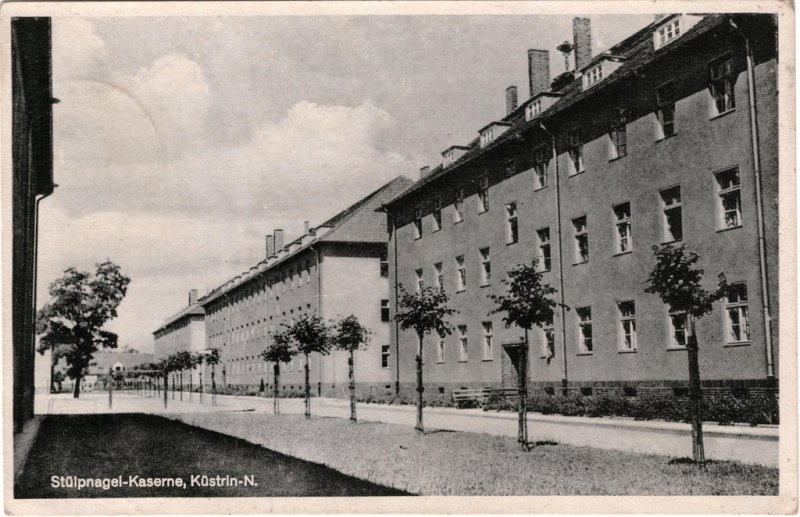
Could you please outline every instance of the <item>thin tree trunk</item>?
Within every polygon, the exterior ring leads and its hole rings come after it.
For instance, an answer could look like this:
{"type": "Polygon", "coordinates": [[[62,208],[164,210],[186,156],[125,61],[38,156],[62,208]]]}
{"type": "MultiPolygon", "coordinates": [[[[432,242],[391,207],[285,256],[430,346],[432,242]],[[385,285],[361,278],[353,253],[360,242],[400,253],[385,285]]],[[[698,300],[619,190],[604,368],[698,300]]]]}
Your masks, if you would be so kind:
{"type": "Polygon", "coordinates": [[[273,412],[275,415],[279,414],[279,402],[280,380],[280,366],[278,362],[276,362],[273,367],[274,377],[274,384],[273,391],[274,395],[273,408],[273,412]]]}
{"type": "Polygon", "coordinates": [[[80,387],[81,375],[79,374],[75,377],[74,381],[73,398],[79,398],[80,391],[80,387]]]}
{"type": "Polygon", "coordinates": [[[55,345],[51,343],[50,348],[51,352],[50,375],[50,393],[55,393],[55,386],[56,386],[54,378],[55,370],[55,345]]]}
{"type": "Polygon", "coordinates": [[[108,399],[109,409],[113,408],[112,407],[113,401],[113,378],[112,369],[109,369],[108,395],[108,399]]]}
{"type": "Polygon", "coordinates": [[[199,387],[200,391],[199,392],[200,404],[204,403],[203,402],[204,387],[202,377],[203,367],[201,364],[201,367],[199,371],[199,387]]]}
{"type": "Polygon", "coordinates": [[[172,400],[175,400],[176,382],[176,376],[173,372],[172,377],[171,383],[172,389],[172,400]]]}
{"type": "Polygon", "coordinates": [[[212,392],[212,406],[216,406],[216,394],[215,373],[215,365],[212,364],[211,376],[212,392]]]}
{"type": "Polygon", "coordinates": [[[423,394],[424,390],[423,383],[422,360],[423,342],[423,334],[418,332],[419,346],[416,358],[417,402],[417,416],[415,429],[421,432],[424,432],[423,419],[423,394]]]}
{"type": "Polygon", "coordinates": [[[349,384],[350,404],[350,420],[354,422],[358,421],[357,420],[356,413],[356,396],[355,389],[354,366],[354,352],[351,350],[349,354],[348,363],[349,384]]]}
{"type": "Polygon", "coordinates": [[[309,355],[307,352],[305,355],[305,417],[309,420],[311,417],[310,390],[310,376],[309,355]]]}
{"type": "Polygon", "coordinates": [[[179,380],[180,384],[179,393],[180,401],[184,400],[183,399],[183,377],[182,379],[183,370],[181,370],[178,375],[179,375],[179,380]]]}
{"type": "Polygon", "coordinates": [[[693,458],[696,463],[705,463],[701,415],[700,412],[701,392],[699,366],[699,361],[698,357],[699,353],[697,339],[695,331],[695,318],[690,315],[690,333],[687,344],[689,367],[689,404],[693,446],[693,458]]]}
{"type": "Polygon", "coordinates": [[[519,356],[518,383],[518,441],[522,450],[527,449],[528,438],[527,429],[527,380],[528,346],[528,330],[525,328],[525,340],[524,347],[519,356]]]}
{"type": "Polygon", "coordinates": [[[164,376],[164,384],[163,388],[164,398],[164,408],[167,409],[168,401],[168,383],[169,375],[165,371],[164,376]]]}
{"type": "Polygon", "coordinates": [[[190,370],[189,377],[189,401],[192,402],[193,396],[193,370],[190,370]]]}

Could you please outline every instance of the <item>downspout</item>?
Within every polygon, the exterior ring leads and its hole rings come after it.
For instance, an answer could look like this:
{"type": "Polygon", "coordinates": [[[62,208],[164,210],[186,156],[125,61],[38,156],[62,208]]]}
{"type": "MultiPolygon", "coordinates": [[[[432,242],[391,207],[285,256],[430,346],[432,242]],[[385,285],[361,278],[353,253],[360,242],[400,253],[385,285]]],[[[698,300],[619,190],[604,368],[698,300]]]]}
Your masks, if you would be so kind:
{"type": "MultiPolygon", "coordinates": [[[[394,216],[387,211],[387,215],[391,218],[392,226],[392,238],[394,241],[393,251],[394,259],[394,304],[395,312],[397,311],[398,303],[399,302],[398,295],[399,286],[398,279],[398,249],[396,219],[394,216]]],[[[400,370],[399,337],[399,324],[396,320],[394,323],[396,352],[395,355],[396,370],[395,391],[395,395],[399,395],[400,391],[400,370]]]]}
{"type": "MultiPolygon", "coordinates": [[[[315,256],[315,265],[317,273],[317,283],[318,291],[317,295],[318,299],[318,316],[322,319],[322,279],[319,254],[313,246],[309,246],[309,250],[313,252],[315,256]]],[[[322,356],[319,357],[318,378],[318,396],[321,396],[322,364],[322,356]]],[[[335,358],[332,359],[333,367],[333,384],[335,384],[335,358]]]]}
{"type": "Polygon", "coordinates": [[[567,349],[564,292],[563,248],[560,191],[559,165],[557,152],[555,135],[551,133],[540,121],[539,126],[551,139],[552,153],[555,172],[555,199],[557,223],[558,245],[559,279],[559,299],[562,334],[562,364],[563,368],[562,385],[562,394],[566,395],[567,391],[568,374],[567,361],[567,349]]]}
{"type": "MultiPolygon", "coordinates": [[[[33,315],[34,341],[35,345],[35,333],[37,318],[37,288],[38,281],[37,277],[38,273],[38,248],[39,226],[39,202],[53,193],[51,193],[35,197],[34,228],[33,265],[33,278],[32,301],[33,315]]],[[[55,346],[51,344],[51,353],[50,384],[48,387],[48,394],[53,384],[53,378],[55,370],[54,356],[55,354],[55,346]]],[[[34,369],[35,367],[35,350],[34,352],[34,369]]]]}
{"type": "Polygon", "coordinates": [[[766,249],[763,208],[762,203],[761,170],[757,116],[757,109],[755,95],[754,64],[752,51],[749,40],[733,20],[729,19],[730,26],[744,39],[747,64],[747,75],[752,147],[754,180],[756,191],[757,222],[759,253],[759,267],[765,340],[766,342],[767,380],[774,380],[775,376],[772,347],[770,306],[769,301],[769,287],[767,279],[766,262],[766,249]]]}

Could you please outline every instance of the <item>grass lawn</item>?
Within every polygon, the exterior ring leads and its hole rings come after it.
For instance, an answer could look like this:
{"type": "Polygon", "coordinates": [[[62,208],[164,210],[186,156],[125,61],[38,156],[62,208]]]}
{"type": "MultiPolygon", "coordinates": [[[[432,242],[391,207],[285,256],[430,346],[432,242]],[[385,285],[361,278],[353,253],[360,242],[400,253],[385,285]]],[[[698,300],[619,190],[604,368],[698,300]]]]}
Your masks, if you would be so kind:
{"type": "Polygon", "coordinates": [[[51,415],[44,419],[19,479],[15,480],[15,498],[137,497],[338,496],[404,495],[403,492],[351,477],[331,469],[277,453],[239,439],[155,416],[136,414],[99,415],[51,415]],[[143,487],[131,486],[77,489],[51,486],[51,476],[76,476],[82,478],[122,478],[129,483],[129,475],[144,478],[182,478],[185,484],[191,485],[191,475],[242,479],[252,475],[256,486],[231,486],[143,487]]]}
{"type": "Polygon", "coordinates": [[[379,484],[422,495],[778,495],[778,469],[732,462],[710,462],[704,466],[672,461],[665,457],[555,444],[540,444],[528,452],[519,451],[514,438],[459,432],[432,432],[423,435],[406,426],[369,422],[352,423],[343,419],[316,417],[308,421],[302,415],[278,415],[251,413],[205,413],[201,414],[176,414],[171,417],[195,426],[228,434],[288,455],[326,465],[341,472],[379,484]]]}

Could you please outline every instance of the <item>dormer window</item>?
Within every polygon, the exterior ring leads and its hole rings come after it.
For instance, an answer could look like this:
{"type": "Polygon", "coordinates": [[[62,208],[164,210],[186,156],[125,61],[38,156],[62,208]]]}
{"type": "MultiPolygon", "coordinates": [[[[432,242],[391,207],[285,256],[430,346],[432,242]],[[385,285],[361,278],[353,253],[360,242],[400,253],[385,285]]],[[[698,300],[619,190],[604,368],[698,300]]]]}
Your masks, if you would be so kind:
{"type": "Polygon", "coordinates": [[[493,128],[489,127],[480,133],[480,143],[481,147],[485,147],[494,140],[494,135],[493,128]]]}
{"type": "Polygon", "coordinates": [[[582,87],[585,90],[599,83],[609,76],[622,65],[626,58],[622,56],[606,54],[599,58],[599,61],[592,65],[585,67],[582,72],[582,87]]]}
{"type": "Polygon", "coordinates": [[[443,163],[444,166],[448,166],[450,165],[455,161],[454,156],[452,152],[447,152],[449,153],[444,154],[444,158],[443,163]]]}
{"type": "Polygon", "coordinates": [[[541,99],[536,101],[532,102],[526,106],[526,121],[530,121],[541,113],[542,109],[542,103],[541,99]]]}
{"type": "Polygon", "coordinates": [[[441,153],[443,157],[443,166],[446,167],[452,165],[462,156],[469,150],[469,147],[465,146],[454,145],[447,149],[441,153]]]}
{"type": "Polygon", "coordinates": [[[657,50],[677,39],[702,19],[702,16],[692,15],[677,15],[668,19],[653,32],[653,36],[654,48],[657,50]]]}
{"type": "Polygon", "coordinates": [[[600,81],[603,77],[603,71],[602,62],[587,71],[585,75],[586,75],[587,86],[592,86],[600,81]]]}
{"type": "Polygon", "coordinates": [[[480,147],[485,148],[498,137],[506,131],[511,125],[510,123],[502,122],[492,122],[492,123],[483,128],[479,131],[480,137],[480,147]]]}

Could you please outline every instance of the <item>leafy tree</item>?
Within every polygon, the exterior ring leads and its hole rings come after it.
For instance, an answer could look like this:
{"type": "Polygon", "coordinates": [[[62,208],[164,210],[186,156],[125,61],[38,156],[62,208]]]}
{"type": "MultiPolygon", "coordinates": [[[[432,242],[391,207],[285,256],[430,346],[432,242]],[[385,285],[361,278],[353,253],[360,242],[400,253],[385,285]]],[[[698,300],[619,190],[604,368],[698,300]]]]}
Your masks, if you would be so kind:
{"type": "Polygon", "coordinates": [[[491,295],[489,296],[498,306],[489,314],[505,313],[503,320],[507,329],[513,325],[524,329],[524,345],[517,359],[518,389],[518,440],[523,450],[528,448],[527,416],[527,392],[529,341],[529,331],[535,326],[542,328],[544,323],[552,321],[557,302],[549,297],[558,291],[542,281],[542,274],[536,269],[536,260],[530,265],[519,265],[508,273],[508,277],[502,281],[508,287],[504,295],[491,295]]]}
{"type": "Polygon", "coordinates": [[[211,374],[212,396],[212,405],[216,405],[216,393],[215,372],[215,368],[220,362],[220,358],[219,349],[215,348],[211,348],[209,353],[205,356],[205,360],[206,364],[211,366],[211,374]]]}
{"type": "Polygon", "coordinates": [[[95,274],[84,272],[71,267],[66,270],[63,277],[52,282],[47,289],[53,301],[43,306],[37,315],[37,334],[42,336],[40,341],[42,346],[54,348],[59,346],[59,354],[63,354],[68,364],[67,375],[75,381],[73,397],[78,398],[80,393],[80,382],[93,358],[93,354],[101,348],[117,348],[117,334],[102,329],[104,324],[117,316],[117,308],[125,296],[130,279],[121,272],[120,267],[108,260],[97,264],[95,274]]]}
{"type": "Polygon", "coordinates": [[[354,364],[354,352],[359,349],[364,347],[369,343],[371,336],[371,331],[360,323],[358,319],[354,314],[340,319],[333,323],[333,329],[332,343],[335,348],[348,352],[348,364],[350,407],[350,420],[355,422],[357,420],[356,415],[356,402],[355,387],[354,364]]]}
{"type": "Polygon", "coordinates": [[[264,361],[273,363],[274,383],[273,391],[274,395],[273,408],[274,415],[279,413],[280,375],[280,364],[289,362],[296,353],[296,351],[292,346],[292,340],[286,329],[271,333],[271,342],[269,346],[266,350],[262,351],[260,355],[264,361]]]}
{"type": "Polygon", "coordinates": [[[693,252],[686,252],[685,245],[679,247],[665,246],[652,246],[657,263],[647,278],[648,286],[644,292],[659,295],[661,299],[669,308],[670,312],[677,315],[684,314],[688,320],[686,338],[689,372],[689,405],[693,444],[693,458],[695,462],[701,463],[705,461],[700,410],[701,394],[698,354],[699,348],[695,330],[696,320],[713,311],[713,303],[726,296],[728,288],[727,280],[723,273],[718,274],[718,288],[709,290],[705,289],[700,285],[704,271],[695,266],[700,257],[693,252]]]}
{"type": "Polygon", "coordinates": [[[286,330],[294,343],[297,351],[305,356],[305,414],[306,418],[311,418],[310,391],[310,372],[309,355],[314,352],[325,355],[329,352],[331,345],[329,337],[329,329],[326,323],[319,316],[307,314],[303,314],[286,330]]]}
{"type": "Polygon", "coordinates": [[[443,288],[423,287],[417,292],[409,293],[400,285],[401,294],[395,319],[400,325],[402,330],[412,329],[417,333],[418,341],[418,348],[416,356],[417,396],[417,420],[415,428],[420,432],[424,431],[423,422],[423,381],[422,364],[423,340],[425,335],[435,331],[439,335],[448,335],[452,333],[453,327],[445,321],[446,317],[458,312],[448,306],[448,297],[443,288]]]}
{"type": "Polygon", "coordinates": [[[194,354],[188,351],[180,351],[175,354],[176,371],[178,371],[179,383],[180,400],[183,400],[183,379],[182,375],[185,370],[190,370],[190,380],[191,378],[191,370],[193,370],[196,364],[194,354]]]}

